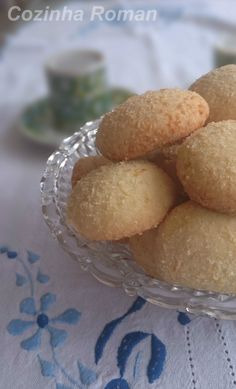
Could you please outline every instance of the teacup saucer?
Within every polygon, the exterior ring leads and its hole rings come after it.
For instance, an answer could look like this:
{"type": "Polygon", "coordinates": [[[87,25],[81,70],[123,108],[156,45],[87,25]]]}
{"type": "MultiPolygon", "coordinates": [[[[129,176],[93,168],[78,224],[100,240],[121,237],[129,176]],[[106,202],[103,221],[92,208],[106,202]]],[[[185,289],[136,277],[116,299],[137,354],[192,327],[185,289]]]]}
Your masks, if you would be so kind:
{"type": "MultiPolygon", "coordinates": [[[[20,118],[19,125],[19,129],[22,135],[28,139],[42,145],[53,147],[57,147],[66,136],[67,138],[70,134],[61,132],[56,129],[53,123],[52,117],[51,110],[48,97],[46,97],[36,101],[25,108],[20,118]]],[[[123,88],[111,88],[110,90],[112,105],[113,108],[124,101],[129,97],[135,93],[131,91],[123,88]]],[[[75,127],[74,131],[78,130],[75,127]]]]}

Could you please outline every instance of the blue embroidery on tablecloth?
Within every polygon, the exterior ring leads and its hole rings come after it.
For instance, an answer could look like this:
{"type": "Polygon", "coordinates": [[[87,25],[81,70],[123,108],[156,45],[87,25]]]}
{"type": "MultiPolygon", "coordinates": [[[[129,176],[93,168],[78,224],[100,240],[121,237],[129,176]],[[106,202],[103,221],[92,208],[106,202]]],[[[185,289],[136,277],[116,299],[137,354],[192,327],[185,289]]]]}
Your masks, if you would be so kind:
{"type": "Polygon", "coordinates": [[[121,378],[117,378],[119,379],[114,379],[109,382],[105,387],[104,389],[130,389],[130,387],[128,383],[125,379],[121,378]]]}
{"type": "Polygon", "coordinates": [[[23,349],[29,351],[37,350],[41,345],[41,343],[42,333],[40,329],[37,329],[35,333],[30,337],[22,341],[20,344],[22,348],[23,349]]]}
{"type": "MultiPolygon", "coordinates": [[[[97,374],[78,361],[78,366],[80,366],[80,379],[74,379],[58,361],[55,353],[55,349],[66,341],[68,335],[67,330],[55,327],[58,324],[75,325],[80,321],[81,313],[76,309],[70,308],[53,317],[48,314],[49,309],[56,301],[56,295],[49,292],[43,294],[37,304],[34,296],[35,292],[34,287],[34,278],[31,271],[23,260],[16,251],[9,250],[8,246],[0,246],[0,254],[6,254],[8,259],[15,259],[22,266],[23,274],[16,273],[16,286],[29,285],[30,291],[30,296],[23,299],[19,305],[19,310],[20,314],[30,316],[32,320],[25,320],[24,317],[11,320],[7,326],[7,330],[12,336],[22,335],[31,329],[34,329],[34,333],[20,342],[21,348],[27,351],[34,351],[40,348],[43,334],[48,334],[50,344],[52,353],[52,361],[44,359],[38,353],[38,358],[41,374],[45,377],[52,378],[56,378],[56,372],[60,371],[68,382],[75,387],[80,389],[84,388],[82,380],[86,381],[86,388],[90,382],[94,382],[97,378],[97,374]]],[[[27,251],[27,260],[32,265],[40,259],[40,256],[31,251],[27,251]]],[[[46,285],[50,278],[38,270],[35,280],[46,285]]],[[[61,383],[55,382],[56,388],[71,388],[61,383]]]]}
{"type": "Polygon", "coordinates": [[[16,320],[13,320],[8,324],[7,329],[10,334],[14,336],[18,335],[22,335],[27,329],[31,328],[34,323],[34,321],[29,321],[18,319],[14,319],[16,320]]]}
{"type": "MultiPolygon", "coordinates": [[[[29,297],[24,299],[20,303],[19,309],[21,313],[33,316],[34,320],[31,321],[31,326],[36,329],[35,333],[29,338],[21,342],[21,347],[26,350],[30,351],[40,347],[41,342],[42,330],[44,330],[49,333],[50,337],[50,343],[53,348],[57,347],[62,344],[63,344],[67,337],[67,333],[64,329],[59,329],[51,325],[61,322],[72,325],[77,324],[80,318],[81,313],[74,309],[70,308],[61,314],[56,316],[57,317],[50,318],[46,312],[48,311],[50,307],[56,300],[56,296],[51,293],[47,293],[40,297],[40,305],[38,311],[36,308],[36,304],[34,298],[29,297]]],[[[24,320],[14,319],[9,324],[7,328],[9,333],[16,335],[17,333],[17,326],[19,334],[23,332],[28,329],[29,325],[30,324],[26,325],[24,320]]]]}
{"type": "Polygon", "coordinates": [[[178,315],[178,319],[177,317],[178,322],[182,325],[186,325],[190,323],[191,321],[191,320],[187,314],[183,312],[179,312],[178,315]]]}
{"type": "Polygon", "coordinates": [[[43,360],[38,354],[38,359],[40,364],[41,372],[41,374],[45,377],[54,377],[56,372],[56,367],[55,363],[49,362],[51,361],[43,360]]]}
{"type": "Polygon", "coordinates": [[[3,254],[8,252],[8,247],[4,245],[3,245],[1,246],[0,247],[0,253],[3,254]]]}
{"type": "Polygon", "coordinates": [[[152,383],[159,378],[162,372],[164,366],[166,355],[166,349],[164,344],[153,334],[146,333],[138,331],[137,332],[129,333],[123,338],[118,350],[117,359],[117,364],[120,370],[121,377],[123,377],[126,369],[127,361],[133,350],[135,346],[146,338],[151,336],[151,357],[148,364],[147,369],[147,375],[149,383],[152,383]]]}
{"type": "Polygon", "coordinates": [[[113,320],[107,324],[106,324],[97,341],[95,347],[95,363],[97,364],[101,358],[105,347],[117,326],[127,317],[131,314],[136,312],[140,310],[144,305],[146,302],[143,298],[139,297],[138,297],[131,306],[125,314],[118,318],[113,320]]]}
{"type": "Polygon", "coordinates": [[[27,282],[27,278],[24,276],[18,273],[16,273],[16,286],[20,286],[18,287],[25,285],[27,282]]]}
{"type": "Polygon", "coordinates": [[[140,372],[141,368],[142,351],[140,351],[136,354],[135,359],[133,371],[133,377],[136,382],[139,377],[140,372]]]}
{"type": "MultiPolygon", "coordinates": [[[[93,386],[96,382],[98,378],[98,373],[77,359],[78,377],[73,377],[61,363],[56,354],[56,349],[64,344],[69,335],[67,328],[66,329],[58,328],[57,325],[75,325],[79,323],[82,314],[75,308],[69,308],[61,313],[51,317],[50,312],[51,306],[56,303],[56,294],[49,292],[44,293],[39,299],[35,297],[35,287],[37,282],[46,285],[51,278],[38,268],[36,274],[34,264],[41,259],[39,255],[31,251],[27,251],[27,259],[26,261],[21,258],[18,252],[10,250],[8,246],[0,246],[0,254],[5,254],[9,260],[14,259],[18,267],[21,266],[21,272],[16,271],[16,287],[28,286],[30,294],[19,302],[19,311],[22,317],[11,320],[7,326],[8,333],[14,336],[19,336],[24,334],[31,330],[31,335],[20,341],[20,347],[27,351],[31,351],[40,350],[42,343],[42,337],[47,336],[51,351],[51,358],[43,358],[43,349],[37,356],[42,376],[55,381],[55,389],[86,389],[93,386]],[[58,373],[60,373],[60,381],[64,378],[66,383],[62,382],[58,382],[58,373]],[[30,317],[27,321],[24,316],[30,317]]],[[[131,381],[124,378],[125,373],[128,360],[136,346],[147,338],[151,339],[151,355],[146,369],[147,379],[150,384],[159,378],[163,370],[166,354],[166,349],[164,344],[153,334],[140,331],[137,331],[126,334],[123,338],[117,352],[117,366],[120,373],[120,377],[111,379],[108,383],[105,384],[104,389],[130,389],[133,385],[137,384],[139,369],[140,371],[142,357],[139,350],[134,359],[133,374],[131,381]]],[[[117,326],[121,324],[123,320],[130,315],[139,311],[145,305],[146,301],[139,296],[133,303],[126,313],[106,324],[103,330],[97,340],[95,347],[95,360],[96,365],[102,357],[107,343],[113,334],[117,326]]]]}
{"type": "Polygon", "coordinates": [[[66,331],[64,330],[59,329],[52,327],[48,325],[47,327],[50,334],[50,342],[52,347],[55,348],[62,344],[63,344],[66,339],[68,335],[66,331]]]}
{"type": "Polygon", "coordinates": [[[97,374],[93,371],[85,366],[79,361],[77,363],[80,375],[80,379],[83,384],[88,386],[94,383],[97,379],[97,374]]]}
{"type": "Polygon", "coordinates": [[[150,336],[148,335],[150,334],[139,331],[135,332],[129,333],[122,339],[122,341],[118,349],[117,358],[117,364],[120,371],[121,378],[124,375],[127,362],[127,361],[135,346],[147,337],[150,336]]]}
{"type": "Polygon", "coordinates": [[[7,258],[10,260],[14,260],[22,265],[22,269],[25,274],[26,275],[20,274],[16,272],[16,285],[18,286],[22,286],[28,283],[30,284],[30,293],[32,297],[34,293],[34,288],[31,271],[28,268],[25,264],[23,260],[19,257],[18,252],[13,250],[10,250],[8,246],[4,245],[0,247],[0,254],[6,254],[7,258]]]}
{"type": "Polygon", "coordinates": [[[51,318],[51,322],[60,322],[70,324],[77,324],[80,318],[81,314],[81,313],[74,309],[70,308],[71,309],[68,309],[61,314],[52,319],[51,318]]]}
{"type": "Polygon", "coordinates": [[[56,295],[51,293],[47,293],[42,296],[41,295],[40,302],[40,310],[43,311],[47,311],[50,307],[50,306],[56,302],[56,295]]]}
{"type": "Polygon", "coordinates": [[[15,251],[7,251],[7,255],[9,259],[15,259],[17,256],[19,254],[15,251]]]}
{"type": "Polygon", "coordinates": [[[147,369],[147,374],[149,383],[153,384],[152,383],[159,378],[163,370],[166,356],[166,348],[164,344],[153,334],[151,336],[151,356],[147,369]]]}
{"type": "Polygon", "coordinates": [[[42,284],[46,284],[50,279],[50,277],[48,275],[44,274],[40,271],[40,270],[39,268],[37,275],[36,279],[37,279],[38,282],[42,284]]]}
{"type": "Polygon", "coordinates": [[[30,264],[33,264],[40,259],[40,256],[37,254],[29,250],[27,251],[28,255],[28,260],[30,264]]]}
{"type": "Polygon", "coordinates": [[[20,307],[19,309],[21,313],[24,313],[30,315],[35,315],[37,311],[36,312],[36,307],[34,299],[31,297],[30,297],[23,299],[20,303],[20,307]]]}
{"type": "MultiPolygon", "coordinates": [[[[105,389],[130,388],[129,384],[124,378],[124,376],[128,359],[136,345],[141,342],[147,337],[151,337],[151,357],[146,370],[148,381],[151,384],[160,377],[164,367],[166,356],[166,346],[153,334],[136,331],[137,332],[128,333],[122,340],[117,353],[117,363],[120,373],[120,378],[111,380],[106,386],[105,389]]],[[[136,312],[142,308],[146,301],[139,296],[124,315],[106,324],[96,343],[95,350],[95,362],[98,363],[103,354],[104,349],[115,329],[124,319],[132,313],[136,312]]],[[[137,355],[135,359],[136,370],[137,372],[137,355]]],[[[135,374],[134,372],[133,377],[135,383],[135,374]]],[[[135,365],[133,370],[135,371],[135,365]]]]}

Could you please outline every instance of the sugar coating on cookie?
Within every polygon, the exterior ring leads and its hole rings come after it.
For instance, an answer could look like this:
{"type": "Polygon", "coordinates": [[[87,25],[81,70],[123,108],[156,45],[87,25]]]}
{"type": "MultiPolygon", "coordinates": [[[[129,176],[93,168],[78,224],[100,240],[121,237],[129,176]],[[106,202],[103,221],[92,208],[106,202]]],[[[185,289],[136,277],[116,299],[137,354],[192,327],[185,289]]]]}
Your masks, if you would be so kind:
{"type": "Polygon", "coordinates": [[[177,163],[177,173],[186,191],[191,199],[210,209],[225,213],[236,213],[236,121],[230,120],[214,123],[210,123],[205,127],[197,131],[182,144],[178,152],[177,163]]]}
{"type": "Polygon", "coordinates": [[[87,174],[94,169],[107,164],[112,163],[111,161],[102,156],[87,156],[89,157],[80,158],[76,163],[74,166],[71,179],[72,187],[74,187],[77,182],[85,175],[87,174]]]}
{"type": "Polygon", "coordinates": [[[210,110],[210,114],[207,122],[227,120],[230,119],[236,119],[236,64],[229,65],[223,66],[214,70],[199,78],[189,89],[198,93],[208,102],[210,110]]]}
{"type": "Polygon", "coordinates": [[[134,235],[158,225],[165,216],[168,210],[174,205],[176,197],[175,188],[171,179],[160,169],[149,161],[136,161],[122,162],[115,164],[106,165],[92,171],[78,181],[73,190],[68,202],[67,217],[68,223],[73,226],[76,231],[85,237],[92,240],[117,240],[134,235]]]}
{"type": "Polygon", "coordinates": [[[136,236],[130,239],[130,244],[136,261],[144,268],[145,272],[154,277],[171,284],[179,285],[196,289],[227,293],[236,293],[236,217],[234,216],[221,214],[204,208],[193,202],[189,201],[173,209],[158,228],[146,232],[139,236],[136,236]]]}
{"type": "Polygon", "coordinates": [[[168,144],[172,144],[187,136],[198,128],[203,126],[209,114],[209,108],[207,103],[201,96],[194,92],[178,89],[163,89],[159,91],[150,91],[143,94],[130,97],[127,101],[117,107],[111,112],[107,113],[102,120],[99,127],[96,139],[96,144],[101,153],[106,157],[112,160],[130,160],[144,155],[150,151],[168,144]]]}

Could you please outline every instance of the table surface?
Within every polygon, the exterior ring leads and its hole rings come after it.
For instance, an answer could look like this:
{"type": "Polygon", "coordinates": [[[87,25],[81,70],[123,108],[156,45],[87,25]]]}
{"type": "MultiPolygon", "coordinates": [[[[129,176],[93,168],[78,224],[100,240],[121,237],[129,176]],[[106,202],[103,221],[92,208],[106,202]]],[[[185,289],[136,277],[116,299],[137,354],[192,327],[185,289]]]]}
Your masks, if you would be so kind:
{"type": "MultiPolygon", "coordinates": [[[[0,163],[1,169],[0,216],[0,305],[1,309],[0,324],[1,370],[0,387],[6,389],[54,388],[59,389],[87,388],[102,389],[152,388],[173,389],[228,389],[236,387],[236,333],[235,322],[192,316],[173,310],[166,310],[150,304],[141,299],[128,297],[123,290],[104,286],[79,267],[59,246],[52,238],[41,216],[39,184],[46,160],[52,151],[27,142],[19,135],[17,125],[22,107],[47,92],[42,65],[48,53],[67,47],[96,47],[104,51],[107,59],[110,83],[132,88],[136,92],[168,86],[187,87],[196,77],[212,68],[212,48],[218,38],[218,32],[181,20],[187,13],[212,15],[227,21],[226,9],[230,2],[203,2],[200,10],[194,1],[183,13],[181,2],[173,2],[171,7],[164,8],[164,2],[160,2],[160,20],[157,26],[149,25],[145,27],[111,24],[93,25],[84,23],[81,28],[76,24],[36,23],[28,24],[8,39],[7,45],[0,61],[0,163]]],[[[235,7],[230,5],[229,22],[235,21],[235,7]]],[[[85,7],[89,7],[84,3],[74,2],[70,7],[85,7]]],[[[134,6],[134,2],[127,1],[125,6],[134,6]]],[[[147,1],[151,5],[157,2],[147,1]]]]}

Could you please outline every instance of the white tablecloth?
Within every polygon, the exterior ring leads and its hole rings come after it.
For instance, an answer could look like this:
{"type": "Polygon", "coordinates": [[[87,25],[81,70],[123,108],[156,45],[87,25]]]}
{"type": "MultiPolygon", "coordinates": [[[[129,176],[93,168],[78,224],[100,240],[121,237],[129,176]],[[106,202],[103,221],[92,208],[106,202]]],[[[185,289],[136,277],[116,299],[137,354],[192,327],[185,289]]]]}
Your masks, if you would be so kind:
{"type": "MultiPolygon", "coordinates": [[[[52,238],[42,218],[40,204],[39,183],[46,159],[51,152],[28,143],[17,133],[17,118],[22,106],[46,91],[41,64],[49,52],[65,46],[82,47],[96,47],[103,50],[107,58],[110,82],[128,87],[138,92],[165,86],[186,86],[198,76],[212,68],[211,47],[217,39],[216,32],[207,28],[203,30],[193,23],[183,23],[180,19],[188,13],[212,15],[235,22],[235,9],[230,5],[230,13],[225,12],[229,2],[218,1],[207,3],[190,2],[187,11],[182,9],[183,2],[172,2],[171,7],[165,8],[165,2],[153,2],[160,7],[160,20],[158,24],[145,27],[112,25],[83,26],[83,32],[73,23],[63,26],[59,23],[29,24],[9,38],[0,63],[1,94],[0,99],[0,164],[1,168],[0,213],[0,309],[0,350],[0,389],[36,389],[49,388],[64,389],[83,388],[104,389],[151,388],[174,389],[228,389],[236,387],[236,333],[235,322],[190,316],[176,311],[159,308],[142,300],[129,297],[121,290],[104,286],[82,270],[59,246],[52,238]]],[[[86,7],[86,3],[79,3],[80,7],[86,7]]],[[[71,6],[75,8],[79,4],[74,2],[71,6]]]]}

